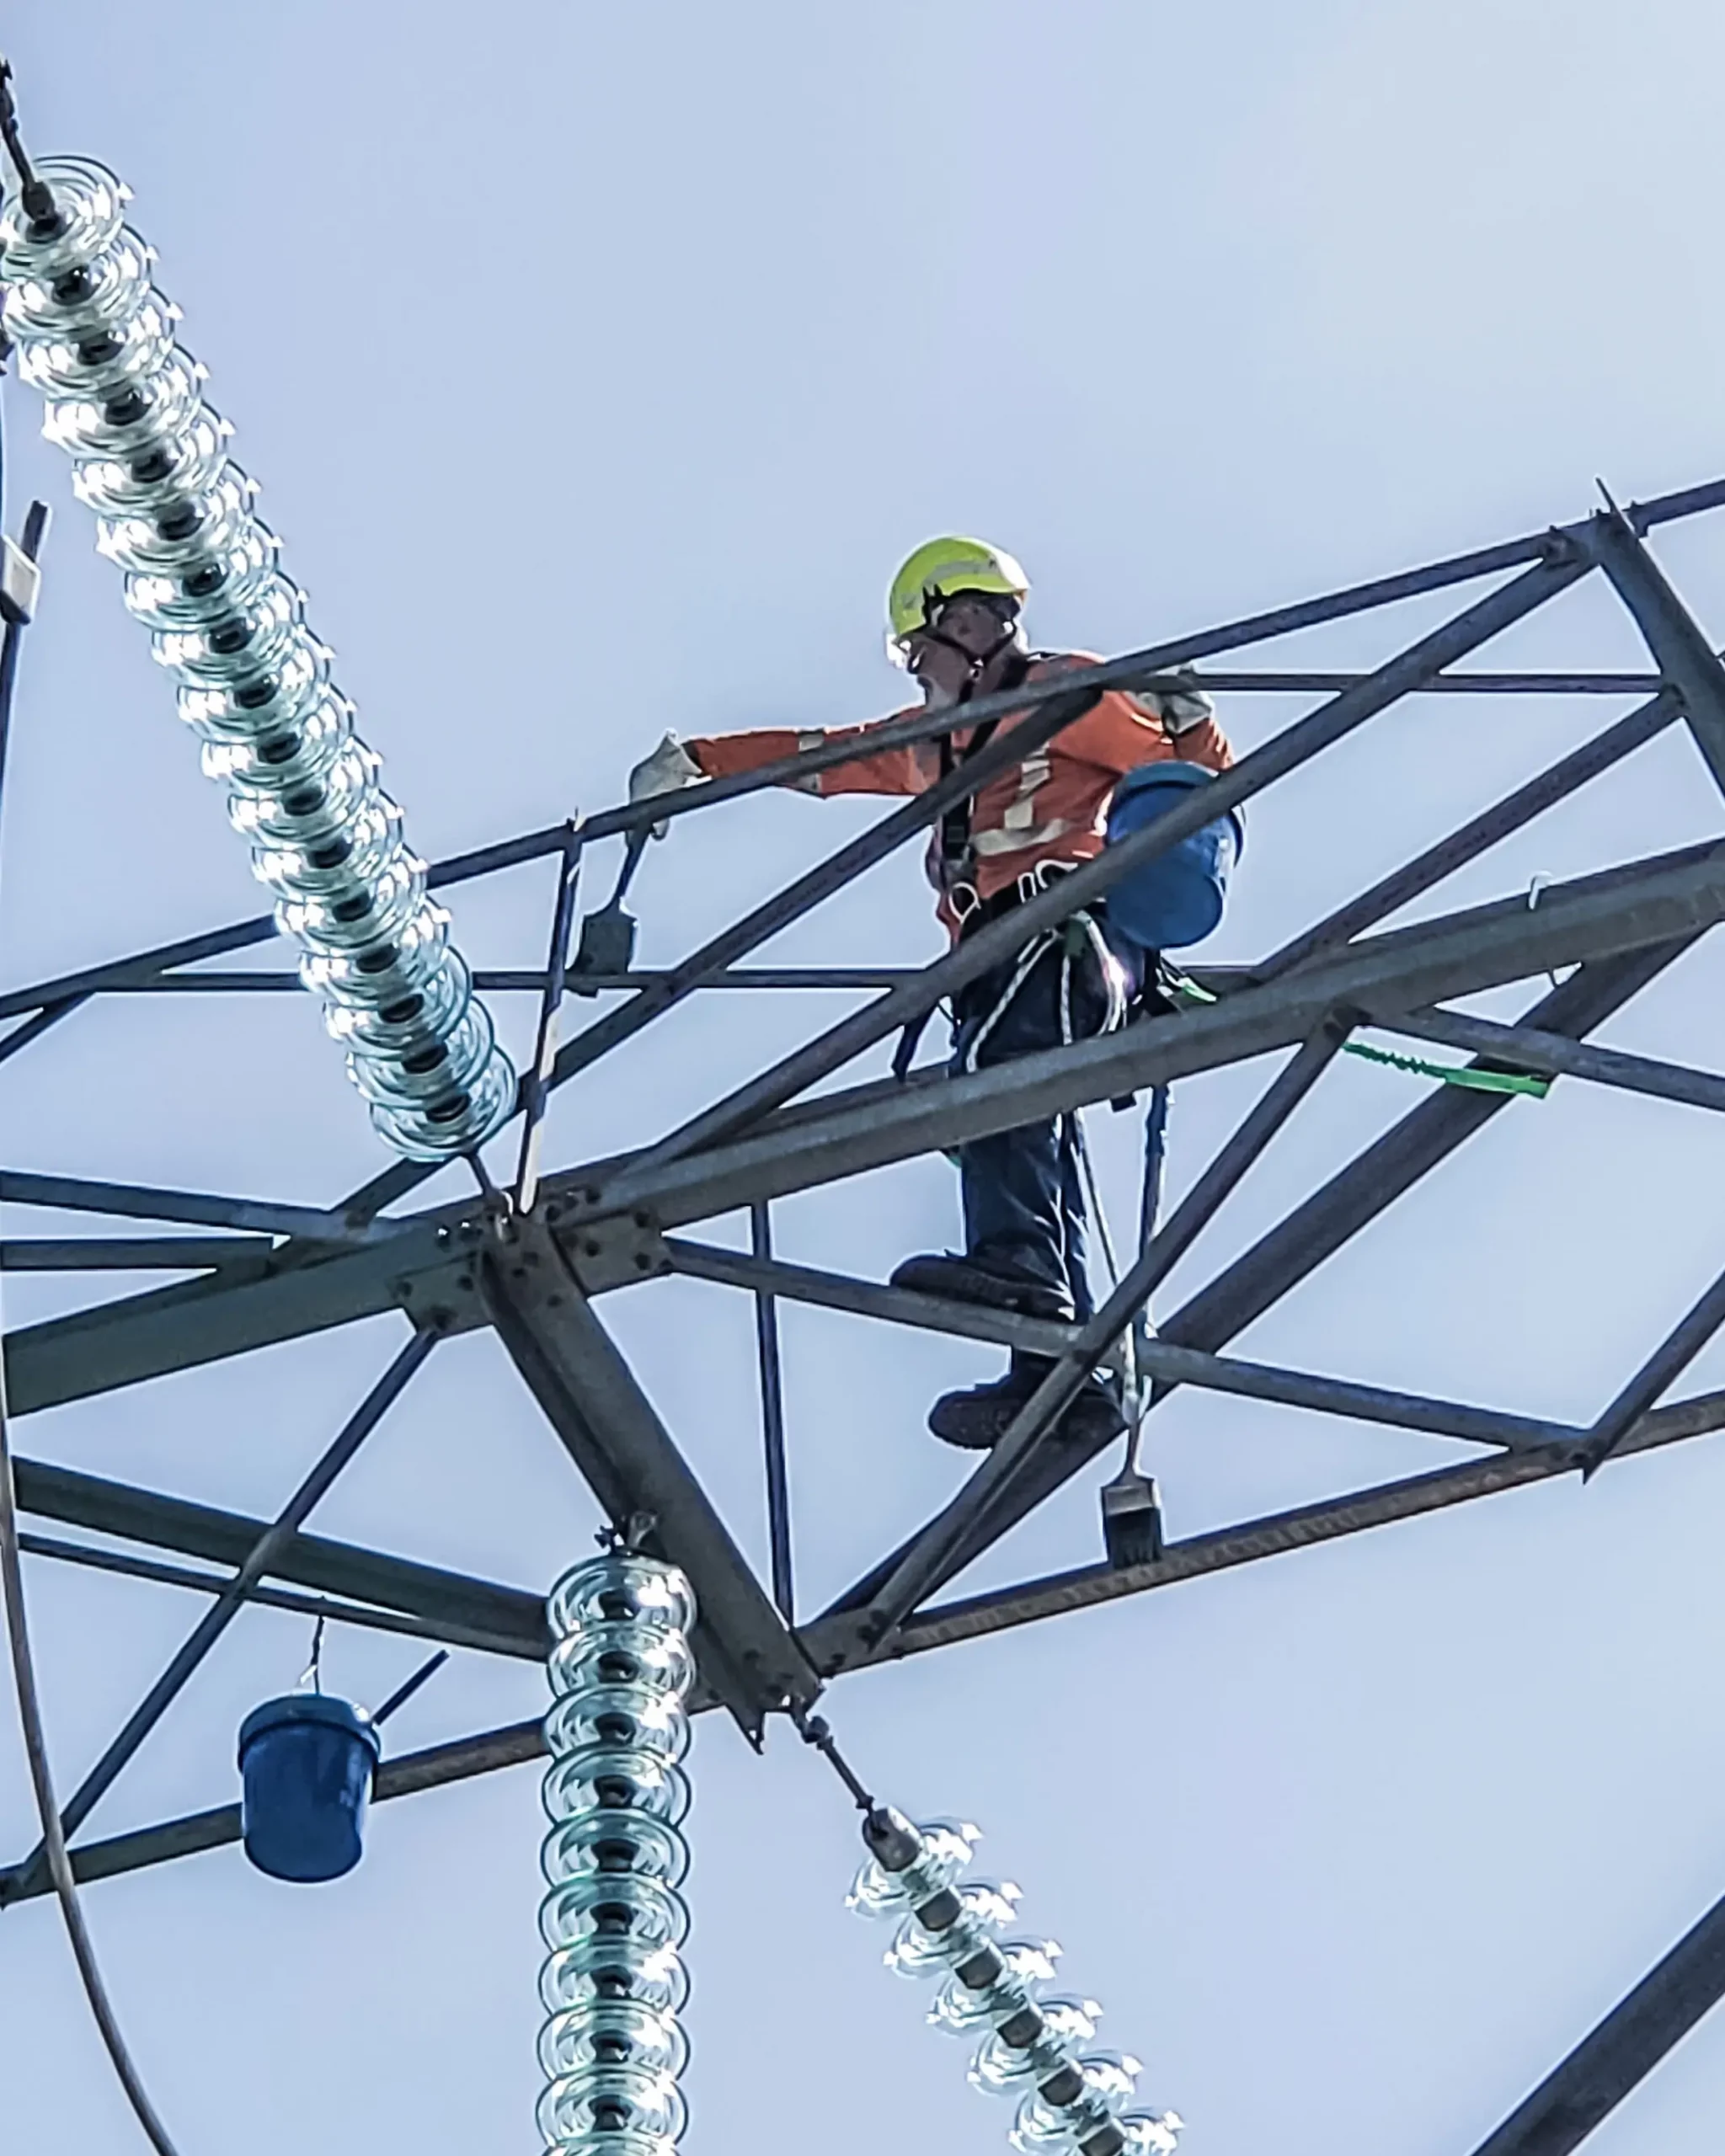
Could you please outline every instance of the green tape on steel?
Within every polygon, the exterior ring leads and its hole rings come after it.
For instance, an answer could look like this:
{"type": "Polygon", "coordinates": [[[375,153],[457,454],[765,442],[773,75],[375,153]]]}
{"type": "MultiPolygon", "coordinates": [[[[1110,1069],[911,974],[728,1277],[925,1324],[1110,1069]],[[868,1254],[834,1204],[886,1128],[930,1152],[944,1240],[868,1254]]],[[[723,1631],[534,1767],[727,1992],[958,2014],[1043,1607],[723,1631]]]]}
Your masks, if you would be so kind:
{"type": "Polygon", "coordinates": [[[1463,1088],[1499,1094],[1524,1095],[1542,1100],[1551,1089],[1551,1079],[1533,1074],[1489,1070],[1475,1067],[1445,1065],[1356,1043],[1347,1043],[1343,1052],[1383,1065],[1463,1088]]]}

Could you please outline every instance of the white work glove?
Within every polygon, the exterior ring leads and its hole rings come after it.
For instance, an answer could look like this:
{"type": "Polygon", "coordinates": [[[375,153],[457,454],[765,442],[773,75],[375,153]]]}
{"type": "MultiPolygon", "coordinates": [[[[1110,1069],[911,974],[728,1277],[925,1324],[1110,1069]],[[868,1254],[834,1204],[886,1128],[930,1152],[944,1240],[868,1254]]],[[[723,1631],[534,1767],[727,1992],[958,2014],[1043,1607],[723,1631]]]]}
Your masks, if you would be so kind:
{"type": "Polygon", "coordinates": [[[1194,680],[1189,687],[1160,691],[1156,698],[1163,721],[1171,736],[1181,734],[1215,717],[1215,705],[1210,695],[1194,680]]]}
{"type": "MultiPolygon", "coordinates": [[[[659,745],[631,771],[628,782],[628,798],[632,803],[680,790],[702,781],[705,776],[697,760],[673,732],[666,732],[659,745]]],[[[668,820],[653,825],[652,836],[662,840],[668,833],[668,820]]]]}

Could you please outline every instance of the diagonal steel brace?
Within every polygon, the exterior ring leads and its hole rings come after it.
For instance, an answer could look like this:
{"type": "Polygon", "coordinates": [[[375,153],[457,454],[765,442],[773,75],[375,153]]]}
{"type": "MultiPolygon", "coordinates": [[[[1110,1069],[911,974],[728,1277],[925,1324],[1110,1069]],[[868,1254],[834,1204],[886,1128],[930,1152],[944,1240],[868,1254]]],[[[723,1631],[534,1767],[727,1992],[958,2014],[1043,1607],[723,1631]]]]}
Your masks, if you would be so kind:
{"type": "Polygon", "coordinates": [[[1622,599],[1664,676],[1680,697],[1689,726],[1717,785],[1725,792],[1725,666],[1624,513],[1611,504],[1586,526],[1582,542],[1622,599]]]}
{"type": "Polygon", "coordinates": [[[480,1267],[481,1292],[500,1340],[604,1510],[620,1530],[646,1517],[644,1545],[684,1570],[694,1588],[699,1614],[694,1644],[702,1674],[754,1744],[760,1745],[769,1712],[811,1705],[821,1689],[814,1668],[729,1534],[585,1296],[554,1239],[536,1217],[512,1221],[480,1267]]]}

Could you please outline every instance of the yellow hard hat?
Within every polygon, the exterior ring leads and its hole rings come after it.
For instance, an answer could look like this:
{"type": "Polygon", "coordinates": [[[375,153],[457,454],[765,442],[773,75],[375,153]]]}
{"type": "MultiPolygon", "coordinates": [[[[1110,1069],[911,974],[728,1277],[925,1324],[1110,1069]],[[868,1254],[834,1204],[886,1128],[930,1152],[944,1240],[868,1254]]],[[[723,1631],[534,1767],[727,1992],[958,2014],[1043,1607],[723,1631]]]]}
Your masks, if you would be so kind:
{"type": "Polygon", "coordinates": [[[888,600],[889,639],[897,647],[926,627],[937,605],[961,593],[975,592],[1007,596],[1022,601],[1028,595],[1029,585],[1022,567],[1009,553],[985,542],[962,536],[946,536],[923,543],[907,558],[891,582],[888,600]]]}

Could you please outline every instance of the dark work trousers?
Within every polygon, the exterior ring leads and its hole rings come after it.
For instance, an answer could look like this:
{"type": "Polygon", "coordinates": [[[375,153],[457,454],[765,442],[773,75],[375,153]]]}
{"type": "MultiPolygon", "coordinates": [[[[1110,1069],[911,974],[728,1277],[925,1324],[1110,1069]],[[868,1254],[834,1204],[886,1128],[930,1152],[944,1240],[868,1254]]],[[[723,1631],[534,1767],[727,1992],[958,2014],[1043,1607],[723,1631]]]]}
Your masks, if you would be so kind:
{"type": "MultiPolygon", "coordinates": [[[[1064,1115],[964,1143],[959,1153],[966,1254],[1068,1296],[1079,1321],[1091,1315],[1094,1306],[1087,1262],[1087,1218],[1075,1119],[1064,1115]]],[[[1064,950],[1051,947],[986,1030],[974,1058],[967,1054],[1017,970],[1017,960],[970,985],[957,1001],[952,1070],[985,1069],[1015,1058],[1063,1044],[1061,989],[1064,950]]],[[[1071,1038],[1081,1041],[1102,1031],[1108,1006],[1107,990],[1093,948],[1080,948],[1073,956],[1069,1006],[1071,1038]]],[[[1167,1108],[1165,1088],[1151,1096],[1146,1132],[1146,1196],[1152,1209],[1160,1181],[1167,1108]]],[[[1135,955],[1122,950],[1118,955],[1128,969],[1128,993],[1136,992],[1135,955]]]]}

